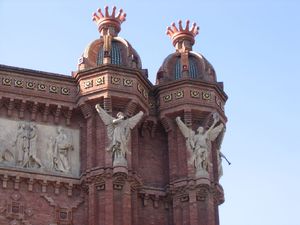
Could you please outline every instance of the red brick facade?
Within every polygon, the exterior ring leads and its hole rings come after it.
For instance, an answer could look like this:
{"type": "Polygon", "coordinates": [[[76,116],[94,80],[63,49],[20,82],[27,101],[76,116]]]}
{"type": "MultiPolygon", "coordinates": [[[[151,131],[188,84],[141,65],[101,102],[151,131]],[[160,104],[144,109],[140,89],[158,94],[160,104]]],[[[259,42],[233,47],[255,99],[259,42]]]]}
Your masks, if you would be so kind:
{"type": "MultiPolygon", "coordinates": [[[[212,142],[212,148],[209,155],[209,176],[205,178],[195,177],[195,168],[188,163],[189,155],[184,138],[175,121],[176,116],[180,116],[187,126],[195,129],[200,125],[206,126],[212,122],[208,119],[211,112],[218,112],[222,123],[226,124],[226,117],[224,113],[224,105],[227,98],[221,83],[216,82],[215,74],[211,80],[190,78],[188,74],[188,60],[183,54],[190,54],[191,48],[181,54],[182,75],[180,79],[171,79],[175,61],[165,62],[159,72],[156,86],[148,80],[146,70],[141,69],[139,56],[130,45],[121,50],[122,64],[112,64],[111,42],[106,47],[103,33],[100,38],[90,45],[81,58],[78,71],[71,76],[73,77],[7,66],[0,66],[0,118],[17,121],[28,121],[39,124],[67,127],[80,131],[80,176],[75,176],[9,167],[0,164],[0,224],[37,225],[153,225],[219,225],[218,207],[225,199],[219,180],[216,144],[212,142]],[[95,109],[97,103],[114,117],[120,110],[130,117],[141,111],[145,112],[143,118],[132,131],[130,146],[131,154],[127,156],[128,167],[122,170],[113,167],[111,153],[106,151],[108,140],[105,126],[95,109]],[[99,54],[94,51],[103,45],[104,53],[102,63],[95,63],[99,54]]],[[[211,71],[212,67],[203,57],[203,61],[196,62],[202,66],[201,71],[211,71]]],[[[111,40],[120,41],[116,35],[112,35],[111,40]]]]}

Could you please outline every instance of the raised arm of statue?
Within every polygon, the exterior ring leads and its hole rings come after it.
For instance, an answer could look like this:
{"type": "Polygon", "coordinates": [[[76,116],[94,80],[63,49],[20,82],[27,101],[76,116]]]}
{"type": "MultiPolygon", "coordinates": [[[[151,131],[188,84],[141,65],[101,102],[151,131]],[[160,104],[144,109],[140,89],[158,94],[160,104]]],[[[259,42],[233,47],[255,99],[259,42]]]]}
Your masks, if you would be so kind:
{"type": "Polygon", "coordinates": [[[126,119],[125,115],[121,112],[118,113],[116,118],[111,117],[105,110],[101,108],[98,103],[95,107],[99,115],[106,126],[107,130],[107,135],[109,139],[109,145],[106,150],[113,152],[113,161],[114,165],[119,165],[126,166],[127,164],[126,158],[126,154],[130,152],[128,148],[128,143],[130,139],[130,133],[131,131],[141,119],[144,113],[141,111],[133,117],[126,119]]]}
{"type": "Polygon", "coordinates": [[[192,129],[188,128],[183,122],[180,117],[176,117],[176,122],[181,132],[185,138],[186,140],[186,144],[189,149],[193,150],[195,148],[195,144],[193,138],[194,140],[195,133],[192,129]]]}
{"type": "Polygon", "coordinates": [[[206,132],[208,134],[212,131],[219,120],[219,114],[216,112],[215,112],[212,114],[213,118],[213,123],[206,132]]]}

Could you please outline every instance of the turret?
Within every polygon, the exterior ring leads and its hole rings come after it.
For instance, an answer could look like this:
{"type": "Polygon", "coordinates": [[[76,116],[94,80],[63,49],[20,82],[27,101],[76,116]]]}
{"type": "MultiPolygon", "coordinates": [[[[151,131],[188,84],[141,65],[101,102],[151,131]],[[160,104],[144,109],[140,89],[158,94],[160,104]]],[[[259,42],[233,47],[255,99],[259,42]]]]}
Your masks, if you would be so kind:
{"type": "Polygon", "coordinates": [[[220,148],[222,136],[225,131],[226,118],[224,110],[224,105],[228,97],[223,90],[223,84],[217,81],[214,67],[199,53],[193,51],[193,45],[195,42],[195,36],[198,34],[199,28],[194,22],[191,28],[189,26],[190,22],[188,20],[184,28],[181,21],[179,21],[177,27],[174,22],[167,30],[167,35],[170,37],[175,48],[175,52],[169,55],[164,61],[157,74],[156,85],[157,83],[156,95],[159,100],[159,117],[163,124],[168,135],[169,168],[170,186],[170,190],[172,194],[174,222],[181,218],[182,220],[179,224],[184,221],[190,221],[189,224],[193,224],[197,220],[201,225],[214,224],[218,224],[218,205],[224,201],[223,191],[219,182],[220,172],[220,148]],[[187,207],[189,213],[182,217],[183,211],[187,207]]]}

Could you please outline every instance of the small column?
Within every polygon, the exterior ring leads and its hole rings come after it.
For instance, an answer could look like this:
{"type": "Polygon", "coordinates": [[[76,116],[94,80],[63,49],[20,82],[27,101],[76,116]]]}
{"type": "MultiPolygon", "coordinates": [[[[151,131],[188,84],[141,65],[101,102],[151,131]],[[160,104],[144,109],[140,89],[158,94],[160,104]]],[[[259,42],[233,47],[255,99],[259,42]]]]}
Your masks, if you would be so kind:
{"type": "Polygon", "coordinates": [[[196,194],[196,190],[191,190],[189,193],[189,211],[190,221],[190,225],[198,225],[198,220],[197,203],[196,194]]]}
{"type": "Polygon", "coordinates": [[[96,198],[95,193],[95,187],[94,183],[90,184],[89,185],[88,202],[88,224],[91,225],[97,225],[96,222],[95,213],[96,209],[95,198],[96,198]]]}
{"type": "Polygon", "coordinates": [[[125,181],[125,183],[123,187],[123,221],[123,225],[132,225],[132,213],[131,196],[131,190],[130,183],[127,181],[125,181]]]}
{"type": "MultiPolygon", "coordinates": [[[[106,145],[107,146],[109,145],[108,140],[107,134],[106,131],[106,127],[105,130],[104,134],[105,133],[104,135],[105,137],[105,167],[112,167],[112,155],[110,151],[109,153],[106,149],[106,145]]],[[[105,97],[107,98],[104,98],[103,106],[105,111],[111,115],[112,113],[112,101],[110,97],[105,97]]]]}
{"type": "Polygon", "coordinates": [[[113,187],[113,182],[112,178],[108,178],[107,180],[106,178],[105,200],[105,225],[113,225],[114,223],[114,208],[113,187]]]}

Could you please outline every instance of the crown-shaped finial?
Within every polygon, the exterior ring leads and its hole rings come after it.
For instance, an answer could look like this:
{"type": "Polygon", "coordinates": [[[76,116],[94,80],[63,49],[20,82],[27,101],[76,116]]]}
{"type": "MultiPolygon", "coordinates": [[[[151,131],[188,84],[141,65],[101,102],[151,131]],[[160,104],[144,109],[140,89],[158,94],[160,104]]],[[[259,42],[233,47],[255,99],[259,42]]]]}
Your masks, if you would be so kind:
{"type": "Polygon", "coordinates": [[[103,14],[100,8],[98,9],[96,13],[94,13],[92,17],[93,21],[95,21],[98,26],[98,29],[100,33],[101,33],[104,28],[114,28],[115,35],[120,32],[121,28],[121,23],[123,23],[126,19],[126,13],[123,12],[123,9],[120,9],[118,14],[116,17],[116,7],[114,6],[110,15],[108,9],[110,7],[106,6],[105,7],[105,13],[103,14]]]}
{"type": "Polygon", "coordinates": [[[174,46],[176,46],[177,43],[184,40],[189,41],[191,45],[193,45],[195,41],[194,38],[199,32],[199,27],[195,24],[197,23],[193,23],[191,28],[191,30],[189,26],[190,22],[189,20],[186,21],[186,25],[185,28],[183,28],[181,19],[178,22],[178,29],[173,21],[172,25],[171,23],[171,27],[167,27],[167,29],[166,33],[172,40],[174,46]]]}

